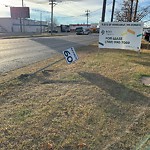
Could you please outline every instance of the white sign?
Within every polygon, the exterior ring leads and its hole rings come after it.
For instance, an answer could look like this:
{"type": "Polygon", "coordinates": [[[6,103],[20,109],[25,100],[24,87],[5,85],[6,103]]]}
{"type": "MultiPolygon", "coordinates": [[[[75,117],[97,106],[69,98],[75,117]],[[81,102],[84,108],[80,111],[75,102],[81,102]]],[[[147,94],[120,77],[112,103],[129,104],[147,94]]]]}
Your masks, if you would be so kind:
{"type": "Polygon", "coordinates": [[[63,52],[63,53],[68,64],[70,64],[75,61],[78,60],[78,57],[76,53],[74,48],[73,47],[68,49],[64,51],[63,52]]]}
{"type": "Polygon", "coordinates": [[[125,49],[129,49],[139,51],[141,46],[141,41],[143,29],[143,23],[135,22],[103,22],[100,24],[99,39],[99,48],[114,48],[125,49]]]}

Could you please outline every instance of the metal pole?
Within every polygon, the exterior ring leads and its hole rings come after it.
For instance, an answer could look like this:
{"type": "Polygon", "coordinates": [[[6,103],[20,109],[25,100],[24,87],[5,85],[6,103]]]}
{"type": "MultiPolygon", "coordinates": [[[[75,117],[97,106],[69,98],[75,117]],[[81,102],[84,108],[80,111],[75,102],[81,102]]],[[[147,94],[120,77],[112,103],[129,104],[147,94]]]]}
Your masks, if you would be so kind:
{"type": "Polygon", "coordinates": [[[42,34],[42,12],[40,12],[40,31],[42,34]]]}
{"type": "Polygon", "coordinates": [[[115,5],[115,0],[113,0],[112,11],[111,18],[111,22],[113,22],[114,11],[115,5]]]}
{"type": "Polygon", "coordinates": [[[56,61],[55,62],[48,65],[43,68],[38,70],[32,74],[31,75],[31,76],[34,75],[39,72],[55,64],[65,59],[64,58],[64,57],[56,61]]]}
{"type": "Polygon", "coordinates": [[[105,20],[105,16],[106,8],[106,4],[107,0],[103,0],[103,4],[102,15],[102,20],[100,21],[104,22],[105,20]]]}
{"type": "Polygon", "coordinates": [[[51,36],[53,33],[53,8],[54,0],[51,0],[51,36]]]}
{"type": "MultiPolygon", "coordinates": [[[[24,18],[21,18],[22,22],[21,26],[22,24],[22,31],[20,32],[24,32],[24,18]]],[[[24,1],[22,0],[22,7],[24,7],[24,1]]]]}
{"type": "Polygon", "coordinates": [[[131,0],[131,4],[130,17],[130,22],[132,22],[132,18],[133,6],[133,0],[131,0]]]}
{"type": "Polygon", "coordinates": [[[89,14],[90,10],[86,10],[88,11],[84,11],[86,12],[87,20],[87,26],[88,28],[88,24],[89,14]]]}
{"type": "Polygon", "coordinates": [[[24,4],[23,0],[22,1],[22,6],[23,8],[24,4]]]}
{"type": "Polygon", "coordinates": [[[20,18],[20,32],[22,32],[22,21],[20,16],[19,20],[20,18]]]}
{"type": "Polygon", "coordinates": [[[138,0],[136,0],[136,3],[134,15],[134,23],[136,20],[137,12],[138,4],[138,0]]]}

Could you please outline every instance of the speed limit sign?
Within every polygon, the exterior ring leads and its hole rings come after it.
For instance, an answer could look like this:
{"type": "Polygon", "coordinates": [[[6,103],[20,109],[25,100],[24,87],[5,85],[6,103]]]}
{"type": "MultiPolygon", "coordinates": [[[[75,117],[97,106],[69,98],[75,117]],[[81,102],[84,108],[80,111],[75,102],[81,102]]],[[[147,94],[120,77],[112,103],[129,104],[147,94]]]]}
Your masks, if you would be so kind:
{"type": "Polygon", "coordinates": [[[70,64],[75,61],[78,60],[78,57],[76,53],[74,48],[73,47],[68,49],[64,51],[63,52],[63,53],[68,64],[70,64]]]}

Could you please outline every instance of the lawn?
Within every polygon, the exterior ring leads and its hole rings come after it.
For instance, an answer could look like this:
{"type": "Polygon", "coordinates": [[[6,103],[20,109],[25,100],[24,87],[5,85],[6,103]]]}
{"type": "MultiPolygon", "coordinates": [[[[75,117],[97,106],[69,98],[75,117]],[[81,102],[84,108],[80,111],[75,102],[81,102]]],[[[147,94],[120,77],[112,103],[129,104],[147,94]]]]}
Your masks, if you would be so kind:
{"type": "Polygon", "coordinates": [[[56,64],[33,76],[28,76],[28,74],[32,73],[46,65],[62,58],[62,55],[57,55],[52,58],[0,75],[0,149],[5,150],[30,150],[28,149],[37,150],[100,150],[128,150],[132,149],[141,150],[150,150],[150,87],[146,86],[141,83],[141,76],[150,76],[150,50],[142,50],[140,55],[136,52],[124,50],[100,49],[97,48],[97,44],[83,47],[77,49],[77,53],[80,59],[75,63],[68,65],[64,60],[56,64]]]}

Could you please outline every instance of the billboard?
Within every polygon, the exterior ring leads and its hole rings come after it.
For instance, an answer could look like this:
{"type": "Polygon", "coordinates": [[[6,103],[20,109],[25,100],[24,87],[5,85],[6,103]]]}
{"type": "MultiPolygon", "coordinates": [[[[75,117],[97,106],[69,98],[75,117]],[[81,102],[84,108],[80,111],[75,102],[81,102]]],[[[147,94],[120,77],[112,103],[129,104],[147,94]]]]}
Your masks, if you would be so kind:
{"type": "Polygon", "coordinates": [[[30,14],[29,7],[10,7],[11,18],[15,18],[13,19],[20,18],[30,18],[30,14]]]}
{"type": "Polygon", "coordinates": [[[143,23],[135,22],[103,22],[100,24],[99,39],[99,48],[112,48],[125,49],[129,49],[137,51],[139,51],[141,46],[141,41],[143,29],[143,23]]]}

